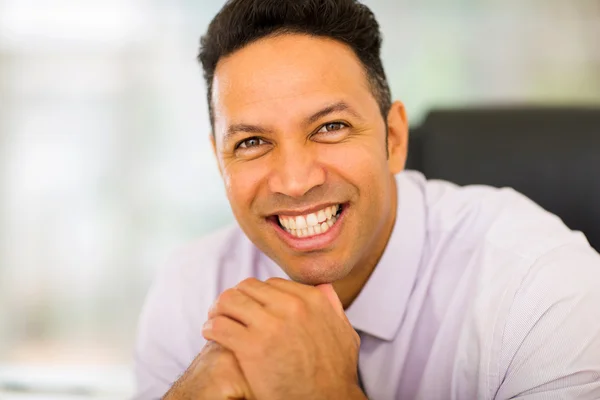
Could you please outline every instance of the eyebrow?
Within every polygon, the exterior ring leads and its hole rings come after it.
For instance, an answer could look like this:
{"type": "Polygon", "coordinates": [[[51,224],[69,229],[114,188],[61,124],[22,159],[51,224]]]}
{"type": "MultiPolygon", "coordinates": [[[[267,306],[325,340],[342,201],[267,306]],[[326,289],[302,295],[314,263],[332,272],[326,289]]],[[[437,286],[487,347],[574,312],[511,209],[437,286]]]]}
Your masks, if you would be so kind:
{"type": "Polygon", "coordinates": [[[264,135],[272,132],[271,130],[255,125],[241,123],[239,124],[234,124],[229,126],[225,135],[223,141],[226,142],[230,140],[235,136],[240,133],[246,133],[264,135]]]}
{"type": "MultiPolygon", "coordinates": [[[[303,124],[307,126],[332,113],[345,111],[357,118],[362,120],[359,114],[345,102],[341,101],[327,106],[304,119],[303,124]]],[[[225,142],[230,140],[239,133],[245,133],[263,135],[272,133],[272,130],[256,125],[242,123],[234,124],[229,126],[223,140],[225,142]]]]}
{"type": "Polygon", "coordinates": [[[350,107],[346,102],[341,101],[330,105],[316,112],[304,120],[304,124],[309,125],[330,114],[337,112],[345,111],[349,113],[358,119],[362,119],[359,114],[350,107]]]}

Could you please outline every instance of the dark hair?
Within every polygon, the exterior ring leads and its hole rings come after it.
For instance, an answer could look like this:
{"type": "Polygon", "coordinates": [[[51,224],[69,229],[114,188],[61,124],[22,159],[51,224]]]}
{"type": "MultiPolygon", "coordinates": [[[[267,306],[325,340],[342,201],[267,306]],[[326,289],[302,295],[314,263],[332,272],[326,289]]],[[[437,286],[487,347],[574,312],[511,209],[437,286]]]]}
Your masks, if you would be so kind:
{"type": "Polygon", "coordinates": [[[368,7],[355,0],[229,0],[212,20],[205,35],[201,38],[198,59],[202,65],[207,86],[207,97],[211,124],[214,129],[214,116],[212,102],[212,86],[214,74],[218,61],[251,43],[265,37],[289,33],[296,33],[331,38],[347,45],[353,50],[363,65],[374,96],[378,103],[382,115],[385,121],[391,105],[391,94],[380,57],[382,39],[377,21],[368,7]]]}

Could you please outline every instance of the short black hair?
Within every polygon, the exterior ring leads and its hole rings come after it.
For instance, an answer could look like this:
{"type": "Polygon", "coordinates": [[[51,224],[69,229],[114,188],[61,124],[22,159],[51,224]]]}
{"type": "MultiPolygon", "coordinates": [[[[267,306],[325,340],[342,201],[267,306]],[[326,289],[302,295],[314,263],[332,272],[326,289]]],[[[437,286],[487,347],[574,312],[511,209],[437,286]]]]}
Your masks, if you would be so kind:
{"type": "Polygon", "coordinates": [[[385,121],[391,105],[391,94],[380,56],[382,38],[379,27],[374,15],[368,7],[355,0],[229,0],[212,20],[205,35],[201,38],[198,59],[203,68],[207,87],[207,96],[211,126],[214,130],[214,115],[212,103],[212,91],[214,74],[219,60],[262,38],[289,33],[303,34],[334,39],[348,45],[354,52],[364,67],[371,89],[385,121]]]}

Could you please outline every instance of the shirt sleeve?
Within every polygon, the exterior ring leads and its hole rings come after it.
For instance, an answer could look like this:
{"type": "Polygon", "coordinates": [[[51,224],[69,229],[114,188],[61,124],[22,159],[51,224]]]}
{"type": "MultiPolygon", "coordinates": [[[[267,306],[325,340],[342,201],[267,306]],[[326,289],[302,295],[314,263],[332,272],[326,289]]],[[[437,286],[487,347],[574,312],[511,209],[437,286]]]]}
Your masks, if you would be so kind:
{"type": "Polygon", "coordinates": [[[579,245],[568,245],[555,250],[537,261],[526,276],[516,295],[504,328],[503,341],[498,372],[504,377],[495,397],[496,400],[513,399],[533,400],[566,399],[589,400],[600,399],[600,256],[587,246],[579,245]]]}

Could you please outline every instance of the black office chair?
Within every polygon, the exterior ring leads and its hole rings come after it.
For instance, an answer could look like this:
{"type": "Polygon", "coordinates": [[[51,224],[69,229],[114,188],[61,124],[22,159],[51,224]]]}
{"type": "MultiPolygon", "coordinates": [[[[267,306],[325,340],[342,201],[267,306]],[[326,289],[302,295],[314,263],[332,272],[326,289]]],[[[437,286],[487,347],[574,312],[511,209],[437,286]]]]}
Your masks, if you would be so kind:
{"type": "Polygon", "coordinates": [[[484,109],[438,110],[430,113],[421,126],[411,130],[407,168],[422,171],[429,179],[444,179],[461,185],[472,184],[484,184],[500,187],[509,186],[523,193],[546,209],[562,218],[570,228],[582,231],[596,250],[600,252],[600,108],[488,108],[484,109]]]}

